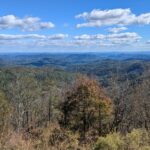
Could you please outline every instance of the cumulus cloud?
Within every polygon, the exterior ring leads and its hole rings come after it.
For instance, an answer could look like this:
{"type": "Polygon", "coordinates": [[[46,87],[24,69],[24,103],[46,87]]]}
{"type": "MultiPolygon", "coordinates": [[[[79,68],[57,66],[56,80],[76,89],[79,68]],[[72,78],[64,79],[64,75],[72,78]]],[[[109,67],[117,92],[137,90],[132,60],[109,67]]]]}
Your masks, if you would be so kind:
{"type": "Polygon", "coordinates": [[[137,15],[132,12],[129,8],[127,9],[123,9],[119,8],[121,9],[115,9],[105,10],[95,9],[90,12],[85,12],[80,14],[74,17],[79,18],[81,18],[85,20],[85,22],[83,23],[77,24],[77,28],[84,27],[99,27],[104,26],[119,25],[123,26],[135,24],[149,25],[150,23],[150,13],[145,13],[137,16],[137,15]]]}
{"type": "Polygon", "coordinates": [[[101,34],[92,35],[82,34],[84,35],[75,36],[74,39],[79,40],[90,40],[101,39],[101,40],[105,38],[105,35],[101,34]]]}
{"type": "Polygon", "coordinates": [[[26,48],[26,47],[30,49],[35,48],[51,48],[53,47],[55,49],[60,48],[58,49],[69,48],[74,48],[85,49],[89,48],[93,49],[97,48],[97,49],[101,47],[106,48],[115,48],[116,46],[127,45],[133,45],[133,43],[138,41],[142,38],[137,33],[131,32],[125,32],[125,33],[105,34],[96,34],[91,35],[87,34],[79,35],[73,37],[67,38],[69,36],[66,34],[57,34],[51,35],[31,34],[22,34],[18,35],[4,34],[0,34],[0,42],[1,46],[5,46],[10,47],[12,46],[17,48],[20,47],[26,48]]]}
{"type": "Polygon", "coordinates": [[[139,41],[142,37],[137,34],[138,33],[132,32],[127,32],[125,33],[111,34],[110,34],[106,36],[107,40],[111,41],[112,43],[116,43],[120,44],[125,43],[126,44],[135,42],[139,41]]]}
{"type": "Polygon", "coordinates": [[[33,34],[19,35],[14,35],[4,34],[0,34],[0,40],[14,40],[29,39],[27,40],[32,39],[42,39],[47,40],[45,39],[50,40],[58,40],[63,39],[68,37],[68,35],[66,34],[61,34],[47,35],[33,34]]]}
{"type": "Polygon", "coordinates": [[[128,29],[127,27],[117,27],[115,28],[109,28],[108,31],[112,33],[118,33],[122,31],[124,31],[128,29]]]}
{"type": "Polygon", "coordinates": [[[5,29],[18,28],[24,31],[34,31],[42,29],[46,29],[53,28],[55,25],[51,22],[43,22],[39,19],[41,18],[35,17],[28,17],[20,18],[13,15],[7,15],[5,16],[1,16],[0,19],[0,29],[5,29]]]}
{"type": "Polygon", "coordinates": [[[124,43],[130,43],[139,41],[142,37],[137,34],[138,33],[132,32],[127,32],[123,33],[119,33],[104,35],[103,34],[89,35],[86,34],[75,36],[74,39],[79,40],[100,40],[105,41],[103,40],[107,41],[111,41],[113,43],[121,43],[119,44],[124,43]]]}
{"type": "Polygon", "coordinates": [[[42,47],[47,47],[48,46],[49,47],[54,46],[55,48],[58,47],[64,48],[67,47],[81,47],[79,48],[84,47],[88,47],[95,46],[98,44],[94,41],[90,41],[82,40],[70,40],[66,41],[60,41],[62,42],[56,41],[36,41],[36,44],[34,45],[42,47]]]}

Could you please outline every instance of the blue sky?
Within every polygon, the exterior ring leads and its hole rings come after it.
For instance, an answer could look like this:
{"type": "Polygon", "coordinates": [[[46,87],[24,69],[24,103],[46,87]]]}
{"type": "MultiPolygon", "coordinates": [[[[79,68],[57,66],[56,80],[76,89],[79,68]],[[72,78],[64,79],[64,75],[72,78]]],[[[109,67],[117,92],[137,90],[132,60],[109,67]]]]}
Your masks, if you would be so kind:
{"type": "Polygon", "coordinates": [[[0,0],[0,8],[0,52],[70,52],[83,52],[120,51],[150,51],[150,0],[111,0],[107,1],[101,0],[41,0],[12,0],[14,1],[6,0],[0,0]]]}

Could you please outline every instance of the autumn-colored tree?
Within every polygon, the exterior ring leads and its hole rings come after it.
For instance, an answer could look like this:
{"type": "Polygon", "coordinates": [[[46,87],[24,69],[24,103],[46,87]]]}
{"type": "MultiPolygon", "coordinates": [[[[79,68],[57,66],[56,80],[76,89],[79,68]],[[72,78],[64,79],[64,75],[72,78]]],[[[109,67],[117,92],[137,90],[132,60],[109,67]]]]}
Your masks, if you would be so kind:
{"type": "Polygon", "coordinates": [[[75,131],[79,131],[80,132],[82,137],[85,138],[86,133],[91,129],[93,132],[101,134],[102,132],[102,128],[104,120],[111,114],[112,105],[110,100],[104,93],[103,89],[101,88],[96,80],[88,78],[87,76],[77,76],[77,78],[73,84],[65,94],[66,95],[65,99],[62,104],[63,120],[63,122],[64,126],[69,128],[75,131]]]}

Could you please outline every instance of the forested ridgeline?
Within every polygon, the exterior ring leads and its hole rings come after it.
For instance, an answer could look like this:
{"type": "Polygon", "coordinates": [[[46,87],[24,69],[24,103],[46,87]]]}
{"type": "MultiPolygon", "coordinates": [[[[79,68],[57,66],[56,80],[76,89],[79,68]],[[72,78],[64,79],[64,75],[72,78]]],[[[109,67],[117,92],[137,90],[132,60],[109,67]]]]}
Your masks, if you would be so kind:
{"type": "Polygon", "coordinates": [[[120,76],[115,76],[113,75],[107,79],[107,86],[103,86],[97,76],[93,77],[64,71],[60,69],[44,68],[12,67],[14,68],[4,68],[0,70],[0,149],[5,150],[83,150],[149,150],[150,148],[150,75],[148,71],[145,72],[134,81],[127,78],[122,81],[120,76]]]}

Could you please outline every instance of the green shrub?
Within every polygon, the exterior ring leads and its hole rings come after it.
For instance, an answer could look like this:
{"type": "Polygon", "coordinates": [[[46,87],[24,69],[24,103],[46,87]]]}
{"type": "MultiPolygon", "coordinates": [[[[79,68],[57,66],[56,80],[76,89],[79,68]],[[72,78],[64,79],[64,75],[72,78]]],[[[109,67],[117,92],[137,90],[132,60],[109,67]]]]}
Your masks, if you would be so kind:
{"type": "Polygon", "coordinates": [[[130,149],[133,150],[149,150],[150,148],[150,139],[147,131],[146,130],[138,129],[134,129],[132,132],[127,134],[125,138],[125,140],[126,148],[130,150],[130,149]]]}
{"type": "Polygon", "coordinates": [[[122,136],[118,133],[111,133],[113,134],[109,134],[105,137],[100,137],[97,142],[95,147],[94,150],[123,150],[124,144],[124,142],[122,136]]]}
{"type": "Polygon", "coordinates": [[[109,134],[105,137],[100,137],[96,143],[94,149],[95,150],[150,150],[150,136],[148,131],[141,129],[135,129],[130,133],[125,134],[127,135],[120,135],[119,133],[115,133],[109,134]]]}

